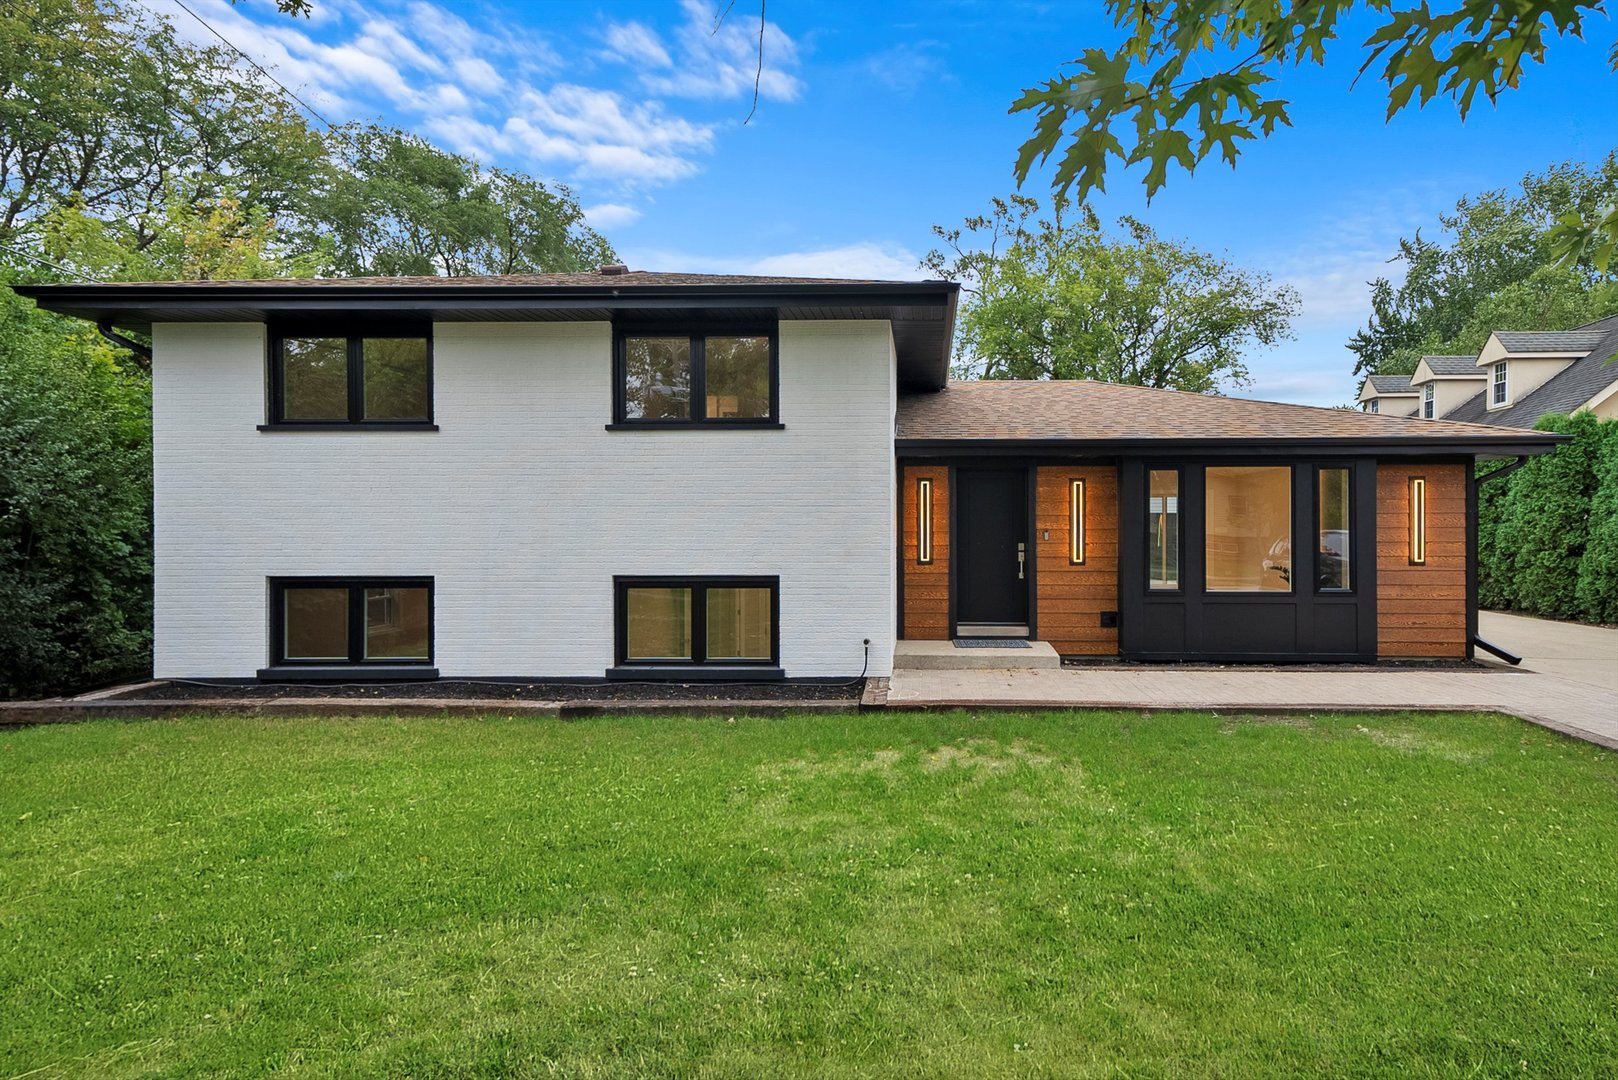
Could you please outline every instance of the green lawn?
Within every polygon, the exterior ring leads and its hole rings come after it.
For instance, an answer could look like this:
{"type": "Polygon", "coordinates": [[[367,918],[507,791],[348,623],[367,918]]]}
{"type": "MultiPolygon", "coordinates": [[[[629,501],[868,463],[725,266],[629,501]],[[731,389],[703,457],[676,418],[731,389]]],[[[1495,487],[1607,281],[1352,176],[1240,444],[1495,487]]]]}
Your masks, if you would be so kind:
{"type": "Polygon", "coordinates": [[[1497,716],[1230,718],[1191,714],[865,715],[773,719],[188,720],[63,726],[0,733],[0,1076],[806,1076],[1618,1076],[1618,755],[1497,716]]]}

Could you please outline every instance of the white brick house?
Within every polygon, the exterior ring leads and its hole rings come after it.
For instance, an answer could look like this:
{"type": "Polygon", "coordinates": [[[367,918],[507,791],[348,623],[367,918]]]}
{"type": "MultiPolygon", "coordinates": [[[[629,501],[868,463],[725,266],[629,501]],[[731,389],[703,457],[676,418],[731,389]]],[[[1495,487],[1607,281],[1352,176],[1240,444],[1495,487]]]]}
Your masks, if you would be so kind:
{"type": "MultiPolygon", "coordinates": [[[[696,654],[682,676],[841,678],[890,671],[896,620],[894,428],[900,368],[942,370],[956,287],[617,273],[506,279],[493,294],[477,280],[98,286],[89,318],[151,328],[155,475],[155,676],[160,678],[351,677],[359,665],[371,676],[595,678],[640,667],[614,627],[617,579],[668,578],[651,597],[737,577],[751,593],[716,592],[706,603],[748,606],[731,635],[751,634],[751,647],[710,647],[737,656],[722,664],[696,654]],[[428,411],[415,421],[300,419],[282,389],[283,340],[338,339],[418,334],[430,343],[428,411]],[[708,422],[640,422],[623,414],[614,350],[653,324],[654,341],[706,334],[713,341],[770,341],[756,371],[724,378],[770,378],[770,397],[708,422]],[[426,596],[426,648],[375,650],[376,628],[360,629],[356,651],[297,649],[286,606],[375,585],[354,602],[377,608],[426,596]],[[316,592],[282,594],[282,584],[302,581],[316,592]]],[[[687,618],[700,596],[684,590],[675,599],[687,618]]]]}

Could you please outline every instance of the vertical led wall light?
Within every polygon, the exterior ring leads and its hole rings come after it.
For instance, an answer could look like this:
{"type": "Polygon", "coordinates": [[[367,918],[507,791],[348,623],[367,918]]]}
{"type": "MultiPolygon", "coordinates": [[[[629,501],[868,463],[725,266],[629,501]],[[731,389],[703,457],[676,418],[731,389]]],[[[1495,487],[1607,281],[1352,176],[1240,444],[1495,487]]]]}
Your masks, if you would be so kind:
{"type": "Polygon", "coordinates": [[[917,560],[919,564],[931,564],[933,560],[933,526],[932,483],[931,479],[921,478],[917,484],[917,560]]]}
{"type": "Polygon", "coordinates": [[[1409,500],[1409,562],[1414,565],[1424,564],[1426,555],[1426,521],[1425,478],[1414,477],[1410,479],[1409,500]]]}
{"type": "Polygon", "coordinates": [[[1075,479],[1070,481],[1070,564],[1079,565],[1085,563],[1085,527],[1086,499],[1085,480],[1075,479]]]}

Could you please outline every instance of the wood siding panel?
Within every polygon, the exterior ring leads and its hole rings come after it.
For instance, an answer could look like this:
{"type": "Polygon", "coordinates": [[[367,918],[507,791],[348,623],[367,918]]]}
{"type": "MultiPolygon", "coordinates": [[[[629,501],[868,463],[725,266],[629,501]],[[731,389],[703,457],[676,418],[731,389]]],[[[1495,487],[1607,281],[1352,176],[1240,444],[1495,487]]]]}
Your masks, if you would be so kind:
{"type": "Polygon", "coordinates": [[[1037,560],[1037,633],[1062,655],[1115,656],[1118,651],[1118,629],[1100,627],[1100,612],[1118,610],[1118,471],[1112,466],[1042,467],[1037,470],[1035,537],[1037,560]],[[1070,563],[1070,481],[1082,478],[1086,483],[1085,560],[1080,566],[1070,563]]]}
{"type": "Polygon", "coordinates": [[[947,640],[949,636],[949,575],[950,499],[948,466],[907,466],[903,469],[901,498],[902,514],[903,608],[900,629],[900,638],[914,640],[947,640]],[[933,559],[928,565],[918,562],[918,481],[922,479],[932,480],[933,559]]]}
{"type": "Polygon", "coordinates": [[[1377,560],[1378,655],[1385,657],[1460,658],[1466,656],[1466,489],[1468,470],[1461,464],[1379,464],[1377,491],[1377,560]],[[1427,557],[1424,565],[1409,564],[1409,482],[1412,477],[1424,477],[1427,482],[1427,557]]]}

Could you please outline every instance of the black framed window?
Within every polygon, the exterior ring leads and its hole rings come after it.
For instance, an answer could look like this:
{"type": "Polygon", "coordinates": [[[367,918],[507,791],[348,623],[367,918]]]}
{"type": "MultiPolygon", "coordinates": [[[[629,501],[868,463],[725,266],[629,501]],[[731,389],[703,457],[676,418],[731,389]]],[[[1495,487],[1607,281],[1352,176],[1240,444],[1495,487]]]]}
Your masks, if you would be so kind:
{"type": "Polygon", "coordinates": [[[274,667],[322,666],[430,666],[433,661],[433,580],[429,578],[346,578],[314,577],[271,579],[270,655],[274,667]]]}
{"type": "Polygon", "coordinates": [[[373,332],[347,333],[320,327],[282,327],[271,337],[267,426],[304,428],[346,426],[413,428],[432,427],[432,338],[424,327],[384,327],[373,332]]]}
{"type": "Polygon", "coordinates": [[[703,668],[777,668],[779,661],[779,577],[616,577],[615,586],[616,663],[621,667],[664,667],[693,670],[703,668]]]}
{"type": "Polygon", "coordinates": [[[1179,469],[1152,469],[1148,471],[1147,516],[1147,589],[1152,592],[1176,592],[1180,590],[1180,517],[1181,475],[1179,469]]]}
{"type": "Polygon", "coordinates": [[[1346,465],[1316,468],[1316,508],[1317,528],[1315,562],[1316,591],[1321,592],[1352,592],[1354,585],[1353,562],[1354,537],[1353,524],[1354,485],[1352,469],[1346,465]]]}
{"type": "Polygon", "coordinates": [[[620,328],[616,335],[613,426],[692,426],[779,427],[778,390],[778,341],[775,326],[696,332],[682,329],[620,328]]]}

